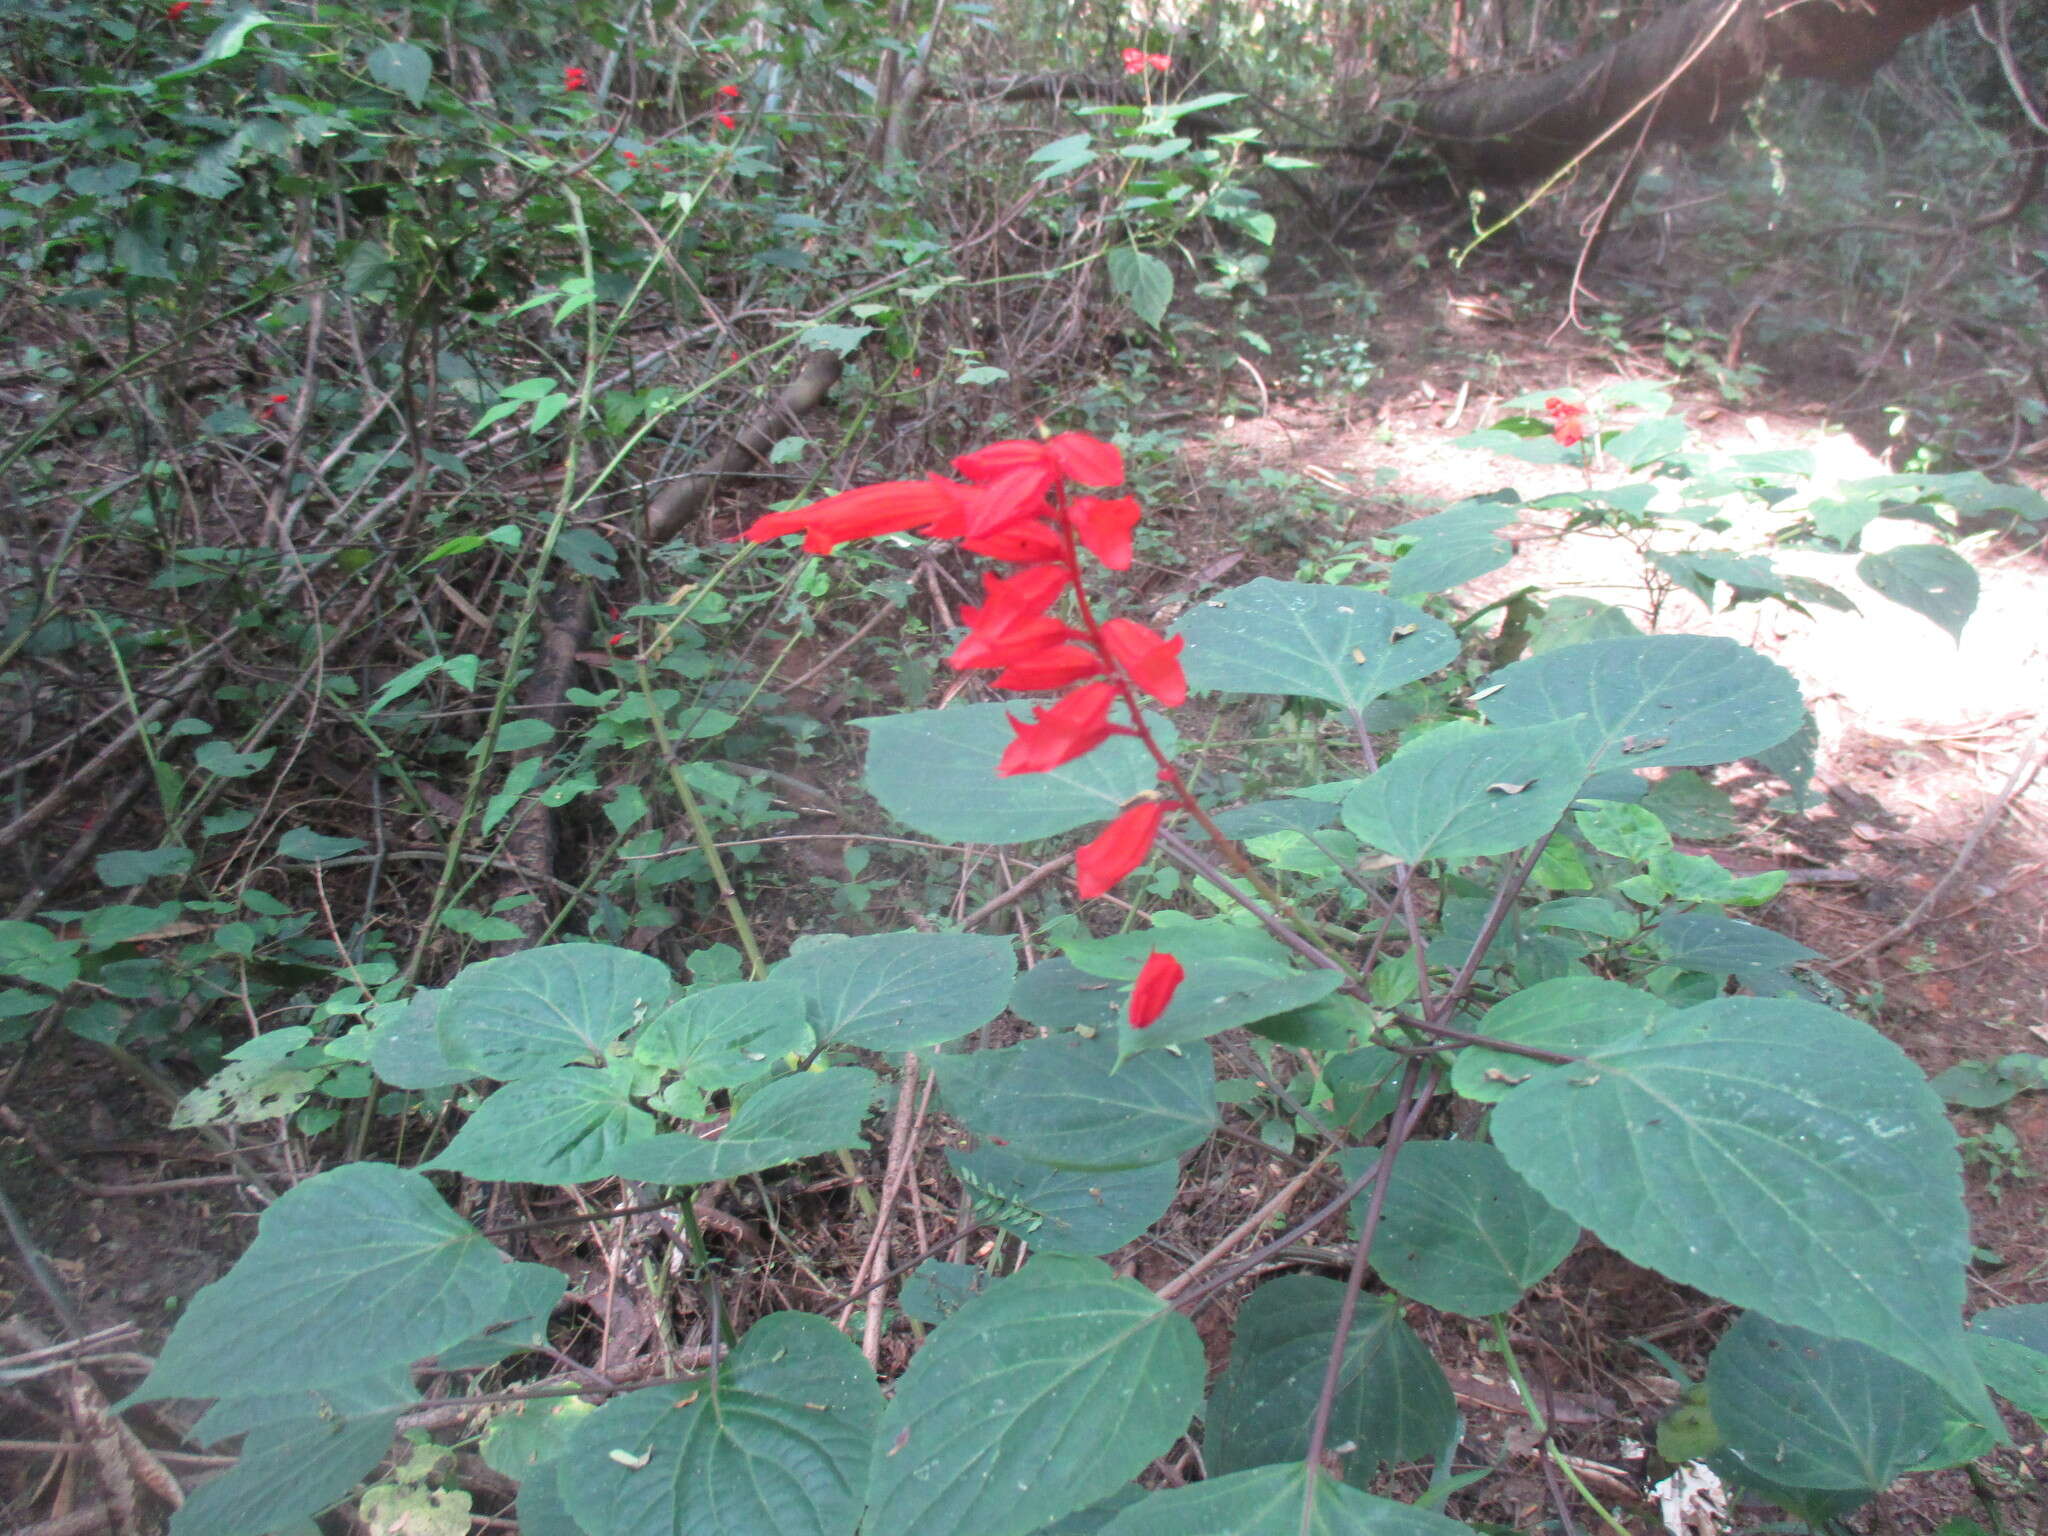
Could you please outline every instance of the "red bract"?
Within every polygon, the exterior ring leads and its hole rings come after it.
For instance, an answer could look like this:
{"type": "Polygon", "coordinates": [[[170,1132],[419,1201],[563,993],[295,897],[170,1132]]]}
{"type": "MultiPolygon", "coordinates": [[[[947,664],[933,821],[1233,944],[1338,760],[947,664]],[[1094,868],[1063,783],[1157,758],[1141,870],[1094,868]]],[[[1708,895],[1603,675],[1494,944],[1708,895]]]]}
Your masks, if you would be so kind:
{"type": "Polygon", "coordinates": [[[586,70],[576,66],[563,66],[563,90],[570,92],[577,92],[586,89],[586,70]]]}
{"type": "Polygon", "coordinates": [[[1132,1029],[1144,1029],[1154,1022],[1168,1007],[1185,974],[1183,966],[1173,955],[1155,951],[1148,956],[1133,986],[1128,1005],[1128,1019],[1132,1029]]]}
{"type": "Polygon", "coordinates": [[[1141,864],[1149,854],[1168,805],[1164,799],[1147,798],[1128,807],[1076,853],[1077,890],[1083,899],[1092,899],[1106,893],[1141,864]]]}
{"type": "Polygon", "coordinates": [[[1169,708],[1179,707],[1187,698],[1187,685],[1178,657],[1184,645],[1184,637],[1165,638],[1142,624],[1126,618],[1113,618],[1100,625],[1101,638],[1110,658],[1136,686],[1169,708]]]}
{"type": "Polygon", "coordinates": [[[1105,681],[1086,685],[1051,706],[1034,710],[1034,720],[1029,724],[1009,716],[1015,736],[997,764],[999,777],[1047,771],[1086,754],[1111,736],[1128,730],[1111,725],[1107,715],[1120,694],[1116,683],[1105,681]]]}
{"type": "Polygon", "coordinates": [[[922,528],[957,510],[961,489],[935,479],[921,482],[889,482],[850,490],[807,506],[764,516],[745,529],[744,538],[757,543],[800,531],[806,534],[804,548],[809,553],[827,553],[846,540],[922,528]]]}
{"type": "Polygon", "coordinates": [[[1133,556],[1132,533],[1141,516],[1141,510],[1136,498],[1127,497],[1110,500],[1084,496],[1075,499],[1068,507],[1068,518],[1077,539],[1109,569],[1121,571],[1129,568],[1133,556]]]}

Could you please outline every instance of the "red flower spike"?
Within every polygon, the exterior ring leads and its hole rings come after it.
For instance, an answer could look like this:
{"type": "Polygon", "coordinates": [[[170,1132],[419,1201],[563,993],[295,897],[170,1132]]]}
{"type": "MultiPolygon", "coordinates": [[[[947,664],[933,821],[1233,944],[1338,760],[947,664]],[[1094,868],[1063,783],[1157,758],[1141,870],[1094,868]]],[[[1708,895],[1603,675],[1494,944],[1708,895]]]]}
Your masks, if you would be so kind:
{"type": "Polygon", "coordinates": [[[1170,709],[1186,702],[1187,684],[1178,658],[1185,642],[1181,635],[1168,639],[1132,619],[1114,618],[1101,625],[1101,637],[1110,659],[1141,689],[1170,709]]]}
{"type": "Polygon", "coordinates": [[[716,120],[723,129],[732,130],[736,128],[736,121],[730,114],[720,113],[716,115],[716,120]]]}
{"type": "Polygon", "coordinates": [[[993,681],[995,687],[1016,691],[1038,691],[1062,688],[1101,674],[1105,670],[1102,661],[1090,650],[1078,644],[1062,644],[1008,665],[993,681]]]}
{"type": "Polygon", "coordinates": [[[804,548],[808,553],[826,554],[847,540],[918,529],[956,510],[959,489],[937,480],[921,482],[889,482],[853,489],[802,508],[762,516],[743,532],[747,540],[760,543],[797,531],[806,533],[804,548]]]}
{"type": "Polygon", "coordinates": [[[576,66],[563,66],[563,90],[570,92],[578,92],[586,89],[586,70],[576,66]]]}
{"type": "Polygon", "coordinates": [[[1132,988],[1128,1005],[1128,1019],[1132,1029],[1144,1029],[1154,1022],[1168,1007],[1185,974],[1183,965],[1170,954],[1154,951],[1148,956],[1132,988]]]}
{"type": "Polygon", "coordinates": [[[1130,805],[1113,820],[1092,840],[1076,851],[1076,867],[1079,896],[1085,900],[1104,895],[1134,870],[1148,857],[1169,802],[1148,797],[1130,805]]]}
{"type": "Polygon", "coordinates": [[[1082,495],[1068,505],[1068,518],[1077,539],[1109,569],[1119,571],[1129,569],[1133,556],[1132,533],[1142,514],[1137,499],[1130,497],[1107,500],[1082,495]]]}
{"type": "Polygon", "coordinates": [[[1127,733],[1127,728],[1112,727],[1107,716],[1120,694],[1116,684],[1105,681],[1086,685],[1047,708],[1035,709],[1033,722],[1028,724],[1009,716],[1015,737],[998,762],[999,777],[1047,771],[1088,753],[1112,735],[1127,733]]]}
{"type": "Polygon", "coordinates": [[[718,95],[737,100],[742,94],[739,85],[727,83],[718,87],[718,95]]]}

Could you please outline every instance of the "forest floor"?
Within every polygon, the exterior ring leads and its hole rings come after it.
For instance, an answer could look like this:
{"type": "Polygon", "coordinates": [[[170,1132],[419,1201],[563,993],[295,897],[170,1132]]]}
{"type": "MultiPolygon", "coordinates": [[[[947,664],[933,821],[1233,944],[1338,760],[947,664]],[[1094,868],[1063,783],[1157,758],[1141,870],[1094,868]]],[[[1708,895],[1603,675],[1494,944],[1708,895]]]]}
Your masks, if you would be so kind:
{"type": "MultiPolygon", "coordinates": [[[[2038,542],[1973,544],[1983,596],[1959,646],[1919,615],[1877,600],[1855,615],[1756,604],[1712,613],[1681,593],[1662,612],[1661,627],[1728,635],[1764,650],[1799,676],[1820,723],[1819,807],[1800,817],[1771,812],[1755,775],[1737,768],[1721,775],[1744,814],[1724,856],[1741,872],[1783,866],[1802,877],[1759,917],[1826,957],[1819,969],[1929,1072],[2048,1045],[2048,777],[2035,772],[2048,687],[2048,563],[2038,542]]],[[[1673,378],[1653,347],[1633,351],[1555,324],[1562,292],[1521,289],[1519,316],[1496,303],[1505,257],[1392,285],[1374,317],[1349,321],[1282,294],[1304,336],[1352,328],[1369,347],[1373,372],[1340,393],[1287,390],[1248,370],[1231,380],[1234,410],[1188,429],[1191,483],[1259,472],[1276,504],[1299,491],[1349,507],[1356,540],[1465,497],[1513,485],[1527,498],[1584,485],[1579,471],[1507,462],[1452,445],[1523,391],[1593,389],[1622,377],[1666,382],[1701,439],[1746,448],[1807,448],[1844,477],[1893,469],[1842,426],[1841,378],[1785,367],[1731,404],[1706,384],[1673,378]]],[[[69,1184],[4,1129],[6,1180],[88,1328],[138,1325],[137,1350],[151,1347],[177,1301],[223,1270],[245,1243],[251,1220],[218,1153],[198,1137],[165,1130],[169,1110],[80,1046],[44,1053],[17,1098],[40,1124],[66,1128],[52,1161],[75,1171],[69,1184]]],[[[1517,1341],[1586,1480],[1639,1532],[1661,1529],[1636,1480],[1676,1386],[1621,1339],[1651,1337],[1687,1367],[1700,1363],[1726,1310],[1586,1244],[1519,1311],[1517,1341]]],[[[2048,1094],[2023,1094],[1998,1110],[1956,1112],[1981,1260],[1972,1270],[1970,1307],[2048,1301],[2048,1094]]],[[[1524,1530],[1542,1529],[1548,1502],[1509,1392],[1473,1332],[1453,1335],[1430,1337],[1459,1391],[1472,1454],[1518,1466],[1454,1512],[1524,1530]]],[[[1591,537],[1545,538],[1533,513],[1518,535],[1515,563],[1456,594],[1468,611],[1530,584],[1626,604],[1640,591],[1640,562],[1625,546],[1591,537]]],[[[1280,556],[1245,555],[1246,508],[1195,493],[1175,524],[1178,569],[1147,573],[1161,592],[1241,555],[1228,580],[1293,573],[1280,556]]],[[[1956,1473],[1910,1480],[1849,1522],[1871,1534],[1934,1532],[1950,1517],[1985,1518],[1969,1480],[1956,1473]]],[[[2015,1422],[2016,1447],[1997,1453],[1987,1474],[2010,1530],[2048,1532],[2048,1447],[2015,1422]]],[[[43,1310],[12,1252],[0,1259],[0,1291],[17,1319],[43,1310]]],[[[1201,1251],[1221,1217],[1181,1207],[1182,1246],[1201,1251]]],[[[1751,1510],[1730,1528],[1746,1531],[1773,1517],[1751,1510]]],[[[948,1182],[935,1147],[929,1184],[948,1182]]],[[[2040,488],[2043,463],[2019,464],[2040,488]]],[[[244,1156],[284,1155],[246,1142],[244,1156]]],[[[1146,1277],[1145,1254],[1121,1256],[1146,1277]]],[[[11,1425],[18,1441],[46,1430],[11,1425]]]]}

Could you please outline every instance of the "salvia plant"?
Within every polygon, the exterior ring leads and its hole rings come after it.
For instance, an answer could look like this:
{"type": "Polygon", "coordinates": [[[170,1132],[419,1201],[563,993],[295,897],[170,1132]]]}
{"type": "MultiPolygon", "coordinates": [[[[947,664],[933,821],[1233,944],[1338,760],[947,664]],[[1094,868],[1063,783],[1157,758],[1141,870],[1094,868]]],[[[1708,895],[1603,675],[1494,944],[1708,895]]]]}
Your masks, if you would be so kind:
{"type": "MultiPolygon", "coordinates": [[[[1010,940],[957,930],[807,937],[753,979],[684,985],[658,959],[598,942],[559,943],[469,965],[445,985],[370,1010],[369,1068],[400,1089],[495,1085],[427,1163],[349,1162],[308,1179],[269,1207],[240,1262],[191,1300],[134,1400],[213,1399],[198,1438],[244,1437],[240,1462],[187,1500],[174,1532],[261,1536],[335,1505],[412,1435],[375,1497],[436,1499],[419,1382],[522,1381],[489,1399],[482,1458],[516,1482],[519,1529],[548,1536],[1273,1535],[1448,1532],[1462,1422],[1446,1376],[1411,1322],[1418,1305],[1488,1328],[1542,1435],[1505,1318],[1585,1235],[1739,1313],[1667,1427],[1665,1450],[1816,1523],[1856,1507],[1905,1471],[1965,1463],[2006,1437],[1990,1392],[2048,1413],[2048,1308],[1963,1312],[1970,1242],[1955,1135],[1920,1070],[1796,969],[1812,952],[1735,915],[1783,885],[1678,850],[1645,771],[1794,757],[1808,720],[1794,677],[1731,639],[1637,632],[1613,609],[1481,670],[1414,580],[1422,568],[1461,582],[1502,515],[1494,502],[1410,524],[1389,589],[1262,579],[1193,603],[1168,632],[1112,611],[1100,570],[1125,571],[1142,514],[1115,446],[1073,433],[995,443],[953,461],[955,476],[866,486],[759,519],[746,536],[826,556],[850,539],[945,540],[989,565],[949,664],[1036,700],[969,704],[867,720],[867,787],[891,814],[931,839],[1001,846],[1086,834],[1071,860],[1079,897],[1177,891],[1185,908],[1104,938],[1070,923],[1060,953],[1022,971],[1010,940]],[[692,1194],[707,1185],[862,1146],[868,1117],[926,1071],[970,1145],[947,1155],[978,1219],[1028,1255],[995,1274],[921,1255],[901,1303],[932,1326],[886,1394],[867,1355],[822,1315],[713,1316],[711,1350],[654,1381],[594,1380],[549,1343],[562,1273],[510,1257],[429,1175],[559,1186],[623,1180],[621,1215],[672,1206],[702,1283],[719,1294],[692,1194]],[[1299,1177],[1214,1252],[1155,1290],[1102,1261],[1165,1214],[1184,1158],[1257,1097],[1281,1150],[1315,1146],[1299,1177]],[[1277,697],[1341,723],[1351,756],[1340,775],[1226,806],[1177,723],[1199,694],[1226,709],[1277,697]],[[1348,1273],[1250,1277],[1307,1233],[1349,1216],[1348,1273]],[[1230,1363],[1212,1383],[1190,1313],[1238,1288],[1230,1363]],[[1149,1489],[1135,1479],[1186,1435],[1199,1437],[1201,1480],[1149,1489]],[[1366,1492],[1389,1463],[1436,1465],[1414,1505],[1366,1492]],[[1431,720],[1399,700],[1425,686],[1444,705],[1431,720]]],[[[1555,399],[1513,428],[1531,455],[1641,452],[1581,403],[1555,399]]],[[[1546,1437],[1538,1447],[1612,1530],[1626,1531],[1546,1437]]],[[[1576,514],[1621,519],[1590,492],[1576,514]]]]}

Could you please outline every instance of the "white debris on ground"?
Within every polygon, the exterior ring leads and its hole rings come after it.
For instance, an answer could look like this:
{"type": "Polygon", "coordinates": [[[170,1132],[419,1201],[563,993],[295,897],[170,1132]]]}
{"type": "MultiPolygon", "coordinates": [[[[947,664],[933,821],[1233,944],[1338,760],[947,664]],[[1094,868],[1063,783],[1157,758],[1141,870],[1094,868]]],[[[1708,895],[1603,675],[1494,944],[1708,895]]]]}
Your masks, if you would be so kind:
{"type": "Polygon", "coordinates": [[[1728,1511],[1727,1491],[1716,1473],[1702,1461],[1687,1464],[1652,1488],[1652,1495],[1657,1500],[1664,1530],[1671,1536],[1721,1536],[1725,1529],[1728,1511]]]}

